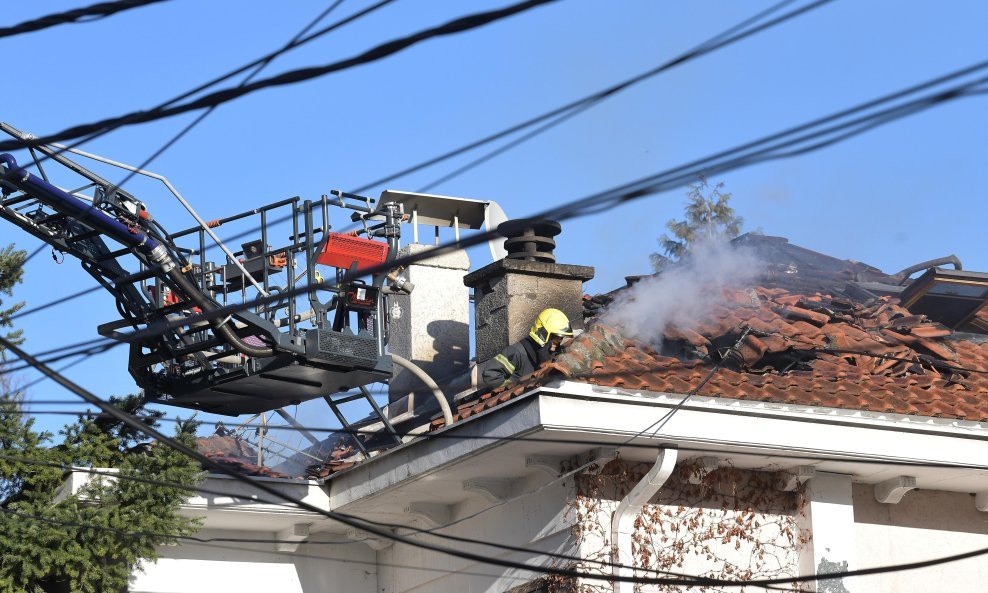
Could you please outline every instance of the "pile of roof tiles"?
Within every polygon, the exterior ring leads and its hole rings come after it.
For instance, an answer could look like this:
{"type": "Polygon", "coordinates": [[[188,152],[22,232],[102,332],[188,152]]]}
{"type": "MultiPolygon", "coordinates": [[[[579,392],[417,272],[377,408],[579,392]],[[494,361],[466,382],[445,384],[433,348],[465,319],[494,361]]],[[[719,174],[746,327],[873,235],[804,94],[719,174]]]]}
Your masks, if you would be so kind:
{"type": "Polygon", "coordinates": [[[331,440],[328,446],[329,452],[323,462],[308,466],[305,472],[305,478],[316,479],[324,478],[332,474],[349,468],[357,464],[358,460],[354,454],[354,448],[349,435],[339,434],[337,439],[331,440]]]}
{"type": "MultiPolygon", "coordinates": [[[[825,295],[799,295],[780,288],[757,288],[741,291],[725,291],[721,303],[710,308],[706,317],[690,327],[667,327],[659,345],[648,345],[625,337],[620,330],[597,323],[567,346],[563,354],[516,385],[484,395],[457,407],[454,421],[477,414],[524,393],[554,377],[631,390],[685,394],[693,390],[717,363],[721,365],[697,395],[790,404],[983,421],[988,419],[988,344],[961,339],[947,328],[898,306],[894,299],[884,298],[867,305],[825,295]]],[[[433,429],[442,426],[442,419],[433,422],[433,429]]]]}
{"type": "Polygon", "coordinates": [[[245,441],[233,435],[218,430],[218,433],[207,437],[197,439],[197,446],[200,453],[220,464],[241,474],[249,476],[261,476],[279,478],[288,478],[292,476],[275,471],[268,467],[256,464],[257,452],[245,441]]]}

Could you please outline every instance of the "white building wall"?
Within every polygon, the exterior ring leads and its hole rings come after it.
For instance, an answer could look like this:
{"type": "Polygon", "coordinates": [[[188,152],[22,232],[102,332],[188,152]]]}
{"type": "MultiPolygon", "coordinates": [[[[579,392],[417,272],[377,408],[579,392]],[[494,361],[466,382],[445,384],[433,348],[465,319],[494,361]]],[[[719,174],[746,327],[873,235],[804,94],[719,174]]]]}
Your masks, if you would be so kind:
{"type": "MultiPolygon", "coordinates": [[[[235,542],[185,543],[179,546],[163,546],[158,549],[160,559],[155,563],[146,563],[144,570],[134,573],[130,588],[131,593],[215,593],[229,591],[240,593],[326,593],[330,592],[373,593],[377,592],[377,564],[375,553],[364,544],[346,541],[324,534],[314,534],[309,540],[331,543],[302,543],[295,552],[277,552],[274,545],[235,542]]],[[[205,530],[195,536],[201,538],[243,538],[254,539],[275,538],[271,532],[205,530]]]]}
{"type": "MultiPolygon", "coordinates": [[[[969,494],[926,490],[911,491],[897,504],[882,504],[875,500],[873,487],[856,483],[853,488],[855,532],[859,568],[914,562],[988,547],[988,515],[976,510],[973,496],[969,494]]],[[[988,582],[988,564],[983,556],[921,569],[848,579],[855,584],[854,591],[910,593],[926,593],[932,591],[984,591],[988,582]]]]}

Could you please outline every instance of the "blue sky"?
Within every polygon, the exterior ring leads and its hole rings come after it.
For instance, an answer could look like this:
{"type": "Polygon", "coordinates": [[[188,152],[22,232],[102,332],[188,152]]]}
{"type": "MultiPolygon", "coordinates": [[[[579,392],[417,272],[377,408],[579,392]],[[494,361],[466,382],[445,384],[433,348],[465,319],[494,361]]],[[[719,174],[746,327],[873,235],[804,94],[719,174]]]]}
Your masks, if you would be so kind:
{"type": "MultiPolygon", "coordinates": [[[[149,168],[168,177],[207,219],[295,195],[314,199],[334,188],[350,189],[651,68],[771,4],[722,0],[680,2],[562,0],[471,32],[426,42],[384,60],[297,85],[262,91],[222,106],[149,168]]],[[[511,217],[519,217],[680,164],[988,58],[988,4],[981,2],[887,2],[838,0],[779,27],[689,63],[624,92],[555,129],[433,190],[437,193],[498,201],[511,217]]],[[[806,156],[764,164],[718,176],[749,228],[787,237],[798,245],[893,272],[914,263],[953,253],[971,270],[988,271],[982,228],[988,189],[986,95],[956,101],[806,156]]],[[[308,1],[271,2],[174,0],[96,21],[0,40],[7,59],[0,119],[37,135],[153,105],[281,46],[329,3],[308,1]]],[[[680,215],[686,190],[675,190],[565,224],[556,253],[561,262],[596,266],[597,275],[586,291],[603,292],[623,284],[623,276],[649,272],[648,256],[666,220],[680,215]]],[[[262,76],[352,56],[381,42],[504,2],[397,1],[380,11],[277,60],[262,76]]],[[[22,320],[29,352],[96,337],[95,325],[117,318],[111,298],[101,292],[22,320]]],[[[84,149],[137,165],[194,116],[186,116],[125,128],[85,145],[84,149]]],[[[46,253],[32,260],[15,296],[35,305],[93,284],[73,260],[57,266],[46,253]]],[[[122,348],[73,367],[67,375],[103,396],[133,389],[122,348]]],[[[171,229],[190,225],[175,202],[154,185],[135,180],[130,186],[171,229]]],[[[78,1],[5,5],[5,25],[81,5],[78,1]]],[[[387,188],[415,190],[468,161],[466,157],[387,184],[387,188]]],[[[39,243],[3,222],[1,240],[32,251],[39,243]]],[[[31,388],[31,399],[68,399],[68,394],[48,382],[31,388]]],[[[345,0],[326,23],[371,4],[365,1],[345,0]]],[[[474,268],[488,263],[489,255],[473,252],[474,268]]]]}

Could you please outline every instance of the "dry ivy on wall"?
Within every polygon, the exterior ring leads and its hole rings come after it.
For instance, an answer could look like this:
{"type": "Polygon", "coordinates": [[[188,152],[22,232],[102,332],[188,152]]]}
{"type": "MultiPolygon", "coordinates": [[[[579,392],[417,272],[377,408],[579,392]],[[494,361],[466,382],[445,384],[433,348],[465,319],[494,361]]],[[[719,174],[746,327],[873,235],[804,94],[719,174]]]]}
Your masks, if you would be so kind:
{"type": "MultiPolygon", "coordinates": [[[[800,549],[809,540],[801,526],[806,504],[802,489],[786,493],[780,488],[782,476],[777,472],[743,470],[728,466],[710,470],[695,462],[683,462],[658,493],[636,518],[632,540],[633,565],[637,568],[663,572],[743,580],[797,576],[800,549]]],[[[569,508],[576,544],[586,562],[572,568],[606,575],[598,562],[611,562],[610,519],[617,504],[649,469],[649,465],[616,460],[599,469],[578,476],[575,497],[569,508]]],[[[548,580],[548,591],[555,593],[595,593],[613,590],[609,582],[557,578],[548,580]]],[[[635,589],[650,592],[686,590],[686,587],[645,585],[635,589]]],[[[735,586],[729,589],[707,586],[691,586],[688,590],[706,592],[746,590],[735,586]]]]}

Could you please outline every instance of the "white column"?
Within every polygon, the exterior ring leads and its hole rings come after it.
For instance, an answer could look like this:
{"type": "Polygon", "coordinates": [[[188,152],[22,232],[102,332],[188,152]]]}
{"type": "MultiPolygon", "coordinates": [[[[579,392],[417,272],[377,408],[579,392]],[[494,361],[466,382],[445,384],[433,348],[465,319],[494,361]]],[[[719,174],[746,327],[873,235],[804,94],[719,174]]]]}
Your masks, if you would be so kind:
{"type": "MultiPolygon", "coordinates": [[[[821,574],[846,571],[856,568],[856,555],[851,476],[842,474],[819,472],[808,482],[806,516],[811,538],[801,557],[800,574],[821,574]]],[[[812,590],[830,593],[853,593],[853,580],[843,579],[833,579],[817,582],[812,590]]]]}

